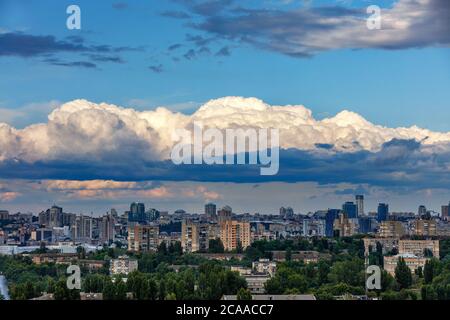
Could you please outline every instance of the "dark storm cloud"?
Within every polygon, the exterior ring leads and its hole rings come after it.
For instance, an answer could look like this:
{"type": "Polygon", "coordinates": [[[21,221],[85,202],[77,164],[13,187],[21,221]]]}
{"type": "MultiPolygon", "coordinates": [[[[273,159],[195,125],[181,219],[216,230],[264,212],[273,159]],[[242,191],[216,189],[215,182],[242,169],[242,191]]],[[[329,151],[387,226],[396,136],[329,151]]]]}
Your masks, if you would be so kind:
{"type": "MultiPolygon", "coordinates": [[[[99,159],[57,160],[33,163],[16,160],[9,160],[0,163],[0,178],[13,179],[21,178],[34,179],[73,179],[77,180],[104,179],[123,181],[165,180],[174,181],[235,182],[239,183],[286,182],[305,182],[312,181],[321,184],[329,184],[348,183],[360,185],[364,184],[389,188],[406,188],[414,190],[429,188],[437,188],[450,189],[450,176],[447,171],[450,164],[450,151],[430,154],[428,148],[413,140],[393,140],[384,144],[379,152],[362,151],[350,153],[336,153],[298,150],[296,149],[280,150],[280,168],[278,174],[273,176],[260,176],[260,167],[255,165],[175,165],[170,161],[161,161],[149,162],[136,157],[130,158],[130,161],[108,156],[99,159]]],[[[347,192],[361,191],[365,190],[353,190],[347,192]]],[[[446,149],[450,150],[449,144],[446,149]]]]}
{"type": "Polygon", "coordinates": [[[74,42],[59,40],[52,36],[38,36],[21,33],[15,32],[17,33],[6,33],[0,34],[0,56],[9,56],[30,57],[59,52],[77,52],[90,51],[91,49],[83,45],[79,40],[74,42]]]}
{"type": "Polygon", "coordinates": [[[91,68],[95,67],[95,62],[107,62],[124,63],[123,59],[116,54],[127,51],[135,51],[142,50],[142,48],[124,47],[115,47],[103,44],[99,45],[87,45],[83,37],[79,36],[73,36],[67,37],[63,40],[59,40],[54,37],[49,35],[45,36],[27,34],[19,32],[11,32],[9,33],[0,33],[0,57],[19,57],[24,58],[47,57],[41,61],[54,65],[67,66],[77,66],[91,68]],[[83,54],[90,58],[91,62],[83,62],[79,61],[73,62],[64,62],[54,56],[61,53],[83,54]]]}

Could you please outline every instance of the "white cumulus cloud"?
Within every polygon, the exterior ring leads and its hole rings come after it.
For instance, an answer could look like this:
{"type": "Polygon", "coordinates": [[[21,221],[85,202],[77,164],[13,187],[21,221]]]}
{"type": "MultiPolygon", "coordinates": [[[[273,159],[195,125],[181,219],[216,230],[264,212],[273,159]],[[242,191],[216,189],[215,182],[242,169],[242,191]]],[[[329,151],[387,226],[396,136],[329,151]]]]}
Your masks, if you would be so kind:
{"type": "Polygon", "coordinates": [[[97,104],[84,100],[77,100],[66,103],[55,109],[48,117],[48,123],[33,125],[20,130],[5,123],[0,123],[0,161],[9,160],[22,160],[27,162],[61,160],[82,161],[143,161],[155,161],[169,159],[170,151],[173,145],[172,136],[173,130],[179,128],[192,128],[193,122],[200,122],[206,127],[222,129],[231,128],[278,128],[280,132],[280,144],[283,149],[294,148],[302,150],[316,150],[324,148],[338,152],[373,151],[379,151],[383,144],[393,139],[414,139],[431,148],[433,152],[447,151],[450,140],[450,132],[442,133],[419,128],[415,126],[407,128],[390,128],[371,123],[356,113],[345,110],[333,117],[321,120],[315,119],[311,110],[301,105],[272,106],[256,98],[232,97],[225,97],[207,102],[191,115],[177,113],[161,107],[153,111],[140,111],[104,103],[97,104]]]}

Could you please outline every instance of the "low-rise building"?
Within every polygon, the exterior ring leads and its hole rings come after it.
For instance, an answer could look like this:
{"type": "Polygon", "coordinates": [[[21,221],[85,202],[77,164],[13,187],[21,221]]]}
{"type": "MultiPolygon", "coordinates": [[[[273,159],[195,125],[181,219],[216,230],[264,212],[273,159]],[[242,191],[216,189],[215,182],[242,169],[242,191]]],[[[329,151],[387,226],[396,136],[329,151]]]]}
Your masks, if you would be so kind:
{"type": "Polygon", "coordinates": [[[377,242],[382,248],[382,254],[386,254],[390,252],[395,248],[397,249],[398,248],[399,238],[381,238],[377,237],[379,238],[364,238],[363,240],[365,249],[365,253],[366,255],[370,253],[371,252],[375,252],[377,247],[377,242]]]}
{"type": "Polygon", "coordinates": [[[244,277],[247,283],[247,287],[253,295],[254,294],[264,294],[265,292],[265,284],[271,277],[268,275],[257,275],[251,274],[253,275],[245,275],[244,277]]]}
{"type": "Polygon", "coordinates": [[[431,253],[433,257],[439,258],[439,240],[400,240],[398,250],[399,254],[405,254],[409,253],[420,257],[426,255],[425,252],[427,249],[431,253]]]}
{"type": "Polygon", "coordinates": [[[268,259],[259,259],[258,261],[254,261],[252,264],[252,269],[254,274],[267,274],[271,276],[275,276],[277,265],[276,267],[276,262],[271,261],[268,259]]]}
{"type": "Polygon", "coordinates": [[[134,259],[130,259],[128,256],[124,255],[125,256],[120,256],[116,259],[112,259],[110,263],[110,274],[112,275],[123,274],[127,275],[132,272],[136,270],[138,270],[138,261],[134,259]]]}
{"type": "Polygon", "coordinates": [[[398,262],[400,258],[403,258],[407,266],[410,268],[411,272],[413,272],[420,267],[424,268],[424,266],[426,262],[430,258],[420,257],[410,253],[403,253],[405,254],[400,254],[393,256],[384,256],[384,268],[389,274],[394,275],[395,275],[395,269],[397,266],[398,262]]]}

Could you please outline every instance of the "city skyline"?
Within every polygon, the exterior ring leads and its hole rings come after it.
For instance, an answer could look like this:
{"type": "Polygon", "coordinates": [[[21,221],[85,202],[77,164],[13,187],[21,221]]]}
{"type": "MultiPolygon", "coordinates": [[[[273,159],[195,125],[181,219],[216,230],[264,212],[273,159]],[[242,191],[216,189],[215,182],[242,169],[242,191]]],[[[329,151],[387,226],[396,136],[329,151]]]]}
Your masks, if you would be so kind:
{"type": "Polygon", "coordinates": [[[443,0],[421,0],[375,1],[381,11],[381,29],[368,29],[367,1],[251,1],[241,4],[236,1],[192,0],[163,1],[153,4],[137,1],[77,2],[81,13],[81,29],[67,29],[69,1],[29,1],[25,3],[5,0],[0,2],[0,117],[0,209],[36,212],[56,203],[75,211],[102,213],[112,207],[138,200],[164,210],[200,211],[205,202],[231,203],[240,212],[275,212],[282,204],[304,212],[336,207],[355,194],[364,193],[368,210],[381,202],[389,203],[393,211],[414,211],[422,204],[437,212],[450,199],[450,128],[447,120],[450,82],[448,5],[443,0]],[[171,137],[175,129],[190,129],[197,121],[212,129],[279,129],[279,172],[273,176],[261,176],[256,165],[176,165],[169,159],[175,144],[171,137]]]}

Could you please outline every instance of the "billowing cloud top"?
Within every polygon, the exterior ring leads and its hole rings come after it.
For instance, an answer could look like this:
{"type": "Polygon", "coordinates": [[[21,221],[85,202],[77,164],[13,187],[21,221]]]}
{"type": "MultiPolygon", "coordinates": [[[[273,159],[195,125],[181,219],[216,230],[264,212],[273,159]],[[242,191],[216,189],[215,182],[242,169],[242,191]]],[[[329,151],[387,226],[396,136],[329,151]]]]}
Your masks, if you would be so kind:
{"type": "Polygon", "coordinates": [[[190,116],[173,112],[161,106],[154,111],[138,111],[104,103],[98,104],[83,100],[75,100],[62,105],[49,115],[47,124],[35,124],[19,131],[4,123],[0,124],[0,160],[16,159],[31,162],[64,159],[107,160],[112,157],[123,159],[168,160],[173,143],[171,134],[175,128],[189,128],[196,122],[200,122],[206,127],[222,129],[231,128],[276,128],[280,130],[280,144],[283,149],[293,148],[301,150],[326,149],[339,152],[372,151],[379,151],[383,144],[394,139],[422,141],[424,145],[437,145],[450,143],[450,132],[444,133],[434,132],[416,127],[404,128],[389,128],[373,124],[354,112],[345,110],[333,117],[318,121],[312,116],[312,111],[301,105],[271,106],[256,98],[224,97],[206,103],[190,116]]]}
{"type": "Polygon", "coordinates": [[[37,124],[18,130],[5,123],[0,124],[0,178],[81,179],[143,180],[147,179],[174,180],[242,181],[264,181],[268,179],[287,181],[349,182],[387,184],[421,183],[439,186],[448,185],[450,164],[450,133],[434,132],[414,126],[409,128],[390,128],[373,124],[354,112],[343,111],[331,118],[318,120],[313,117],[312,111],[301,105],[272,106],[256,98],[226,97],[207,102],[191,115],[177,113],[161,107],[153,111],[141,111],[103,103],[98,104],[83,100],[77,100],[61,105],[48,116],[48,123],[37,124]],[[280,133],[281,159],[279,175],[263,179],[251,168],[242,167],[238,169],[221,166],[174,166],[169,159],[173,144],[172,133],[177,128],[192,128],[194,122],[200,122],[207,128],[278,128],[280,133]]]}

